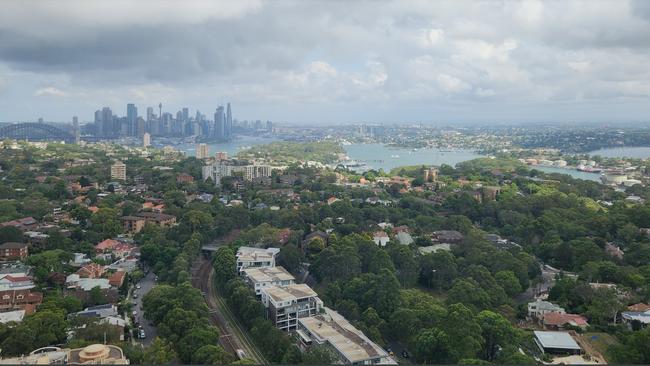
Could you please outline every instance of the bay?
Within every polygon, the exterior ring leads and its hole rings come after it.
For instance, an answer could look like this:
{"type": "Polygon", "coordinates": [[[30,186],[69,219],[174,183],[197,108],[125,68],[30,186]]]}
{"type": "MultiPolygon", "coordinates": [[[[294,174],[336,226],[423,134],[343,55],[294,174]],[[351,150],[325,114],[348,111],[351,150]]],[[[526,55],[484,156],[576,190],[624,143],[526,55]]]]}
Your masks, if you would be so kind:
{"type": "Polygon", "coordinates": [[[457,163],[482,157],[481,155],[469,150],[456,150],[420,149],[397,148],[379,144],[350,144],[342,147],[347,151],[348,157],[357,162],[366,164],[365,169],[381,169],[388,171],[396,167],[414,165],[434,165],[439,166],[443,164],[453,166],[457,163]]]}
{"type": "Polygon", "coordinates": [[[570,175],[574,178],[578,179],[589,180],[601,183],[600,177],[600,173],[596,173],[584,172],[573,169],[564,168],[547,166],[541,166],[530,166],[529,169],[534,169],[548,173],[557,173],[570,175]]]}
{"type": "Polygon", "coordinates": [[[643,159],[650,158],[650,147],[645,146],[643,147],[627,147],[605,148],[589,152],[588,154],[591,156],[599,155],[600,156],[610,158],[632,158],[643,159]]]}

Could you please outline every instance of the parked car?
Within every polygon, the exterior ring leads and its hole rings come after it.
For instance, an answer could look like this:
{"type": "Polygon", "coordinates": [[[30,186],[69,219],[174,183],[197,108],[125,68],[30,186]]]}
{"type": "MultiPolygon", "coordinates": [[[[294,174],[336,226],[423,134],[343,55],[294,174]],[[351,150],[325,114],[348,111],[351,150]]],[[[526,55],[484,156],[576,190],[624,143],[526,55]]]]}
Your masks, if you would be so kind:
{"type": "Polygon", "coordinates": [[[141,285],[140,284],[136,284],[135,288],[136,286],[136,289],[140,289],[141,287],[141,285]]]}
{"type": "Polygon", "coordinates": [[[139,332],[139,338],[141,339],[145,339],[146,337],[145,331],[142,328],[139,332]]]}
{"type": "Polygon", "coordinates": [[[406,351],[408,350],[403,350],[402,353],[402,357],[405,358],[409,358],[410,356],[408,352],[406,351]]]}
{"type": "Polygon", "coordinates": [[[134,293],[133,296],[134,299],[137,299],[138,298],[138,294],[136,293],[134,293]]]}

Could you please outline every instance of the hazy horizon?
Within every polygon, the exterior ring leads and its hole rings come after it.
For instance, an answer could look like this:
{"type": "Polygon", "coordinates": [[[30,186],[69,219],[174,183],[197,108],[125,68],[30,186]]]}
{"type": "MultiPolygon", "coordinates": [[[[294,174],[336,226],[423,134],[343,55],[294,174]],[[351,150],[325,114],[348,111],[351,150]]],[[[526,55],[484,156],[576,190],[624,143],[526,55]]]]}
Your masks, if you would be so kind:
{"type": "Polygon", "coordinates": [[[217,106],[231,101],[236,119],[260,119],[292,124],[333,124],[354,122],[451,124],[570,123],[649,123],[650,69],[647,62],[650,48],[650,3],[642,0],[545,2],[539,1],[357,1],[353,2],[281,1],[124,1],[102,2],[72,1],[23,1],[0,2],[0,121],[70,121],[74,114],[82,121],[92,121],[94,111],[109,105],[115,114],[126,115],[126,103],[135,103],[143,116],[147,107],[163,102],[163,111],[174,113],[185,106],[211,116],[217,106]]]}

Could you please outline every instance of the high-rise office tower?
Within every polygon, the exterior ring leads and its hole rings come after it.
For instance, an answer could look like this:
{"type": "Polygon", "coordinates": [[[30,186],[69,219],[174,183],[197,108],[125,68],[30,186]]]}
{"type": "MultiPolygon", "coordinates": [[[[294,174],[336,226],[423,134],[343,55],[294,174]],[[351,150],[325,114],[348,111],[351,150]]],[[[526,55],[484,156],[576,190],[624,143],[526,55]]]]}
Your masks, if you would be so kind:
{"type": "Polygon", "coordinates": [[[127,119],[128,129],[127,134],[131,136],[136,136],[137,134],[137,121],[138,117],[137,112],[137,108],[134,103],[130,103],[128,104],[127,105],[127,119]]]}
{"type": "Polygon", "coordinates": [[[143,147],[146,148],[150,146],[151,144],[151,138],[150,134],[145,132],[143,135],[143,147]]]}
{"type": "Polygon", "coordinates": [[[227,103],[226,120],[224,131],[224,136],[226,139],[230,139],[232,135],[232,118],[231,107],[230,103],[227,103]]]}
{"type": "Polygon", "coordinates": [[[101,118],[100,123],[101,127],[99,136],[109,138],[114,137],[117,133],[115,126],[114,119],[112,111],[109,107],[103,107],[101,111],[101,118]]]}
{"type": "Polygon", "coordinates": [[[160,134],[163,135],[168,135],[171,133],[173,117],[171,113],[165,112],[162,116],[162,122],[160,128],[160,134]]]}
{"type": "Polygon", "coordinates": [[[214,128],[213,137],[221,140],[225,138],[225,121],[224,108],[223,106],[219,106],[216,111],[214,117],[214,128]]]}
{"type": "Polygon", "coordinates": [[[80,132],[79,128],[78,117],[77,116],[73,116],[72,121],[73,119],[73,129],[75,141],[75,144],[79,144],[80,140],[80,132]]]}
{"type": "Polygon", "coordinates": [[[147,107],[146,118],[146,119],[148,122],[154,119],[153,107],[147,107]]]}
{"type": "Polygon", "coordinates": [[[189,120],[189,109],[187,107],[183,107],[185,108],[182,108],[183,121],[186,122],[190,121],[189,120]]]}
{"type": "Polygon", "coordinates": [[[138,136],[143,136],[144,132],[145,134],[146,127],[146,123],[144,119],[142,117],[138,117],[137,119],[136,126],[136,133],[133,135],[138,136]]]}

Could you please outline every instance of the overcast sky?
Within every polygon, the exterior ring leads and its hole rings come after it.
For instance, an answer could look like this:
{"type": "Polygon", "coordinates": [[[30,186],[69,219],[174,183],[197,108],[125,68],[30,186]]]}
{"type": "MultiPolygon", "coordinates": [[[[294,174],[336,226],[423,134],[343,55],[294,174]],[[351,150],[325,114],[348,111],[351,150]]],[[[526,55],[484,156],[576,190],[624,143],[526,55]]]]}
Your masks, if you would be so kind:
{"type": "Polygon", "coordinates": [[[108,105],[119,115],[125,115],[127,102],[137,103],[140,113],[162,101],[164,110],[174,113],[184,105],[211,116],[218,104],[231,101],[235,118],[314,123],[371,122],[439,122],[650,121],[650,0],[528,1],[355,1],[277,0],[177,1],[1,0],[0,5],[0,121],[35,120],[69,121],[74,114],[89,122],[95,110],[108,105]]]}

